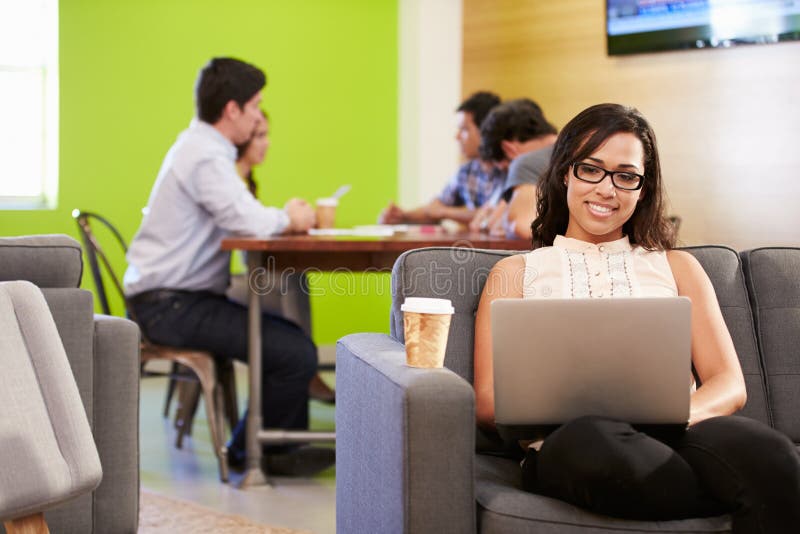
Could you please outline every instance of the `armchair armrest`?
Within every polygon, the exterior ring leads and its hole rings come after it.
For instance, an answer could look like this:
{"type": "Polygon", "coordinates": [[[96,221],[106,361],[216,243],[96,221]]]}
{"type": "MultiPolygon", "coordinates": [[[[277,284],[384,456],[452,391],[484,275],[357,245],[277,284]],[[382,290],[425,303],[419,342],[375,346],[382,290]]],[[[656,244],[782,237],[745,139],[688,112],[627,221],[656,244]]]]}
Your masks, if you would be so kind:
{"type": "Polygon", "coordinates": [[[449,369],[417,369],[406,366],[404,345],[384,334],[354,334],[342,338],[337,344],[337,403],[336,416],[337,450],[337,532],[346,533],[372,532],[407,533],[475,532],[474,460],[475,440],[474,391],[468,383],[449,369]]]}
{"type": "Polygon", "coordinates": [[[104,472],[104,478],[94,494],[94,532],[136,532],[138,523],[139,501],[139,356],[140,334],[138,326],[132,321],[122,318],[103,315],[94,315],[94,400],[93,405],[94,435],[104,472]]]}

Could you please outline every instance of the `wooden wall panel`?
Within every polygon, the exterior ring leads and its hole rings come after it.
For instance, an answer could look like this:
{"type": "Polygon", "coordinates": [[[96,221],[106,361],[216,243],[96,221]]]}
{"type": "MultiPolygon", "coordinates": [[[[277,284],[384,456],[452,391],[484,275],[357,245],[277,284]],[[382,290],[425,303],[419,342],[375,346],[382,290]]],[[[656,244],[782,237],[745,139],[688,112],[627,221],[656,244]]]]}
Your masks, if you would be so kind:
{"type": "Polygon", "coordinates": [[[618,102],[638,107],[651,122],[657,134],[671,211],[683,218],[681,241],[686,244],[721,243],[740,249],[771,244],[800,246],[800,42],[718,49],[693,50],[611,57],[606,54],[604,2],[597,0],[521,1],[507,0],[464,0],[463,95],[485,88],[499,92],[504,99],[527,96],[539,102],[552,122],[559,128],[583,108],[599,102],[618,102]]]}

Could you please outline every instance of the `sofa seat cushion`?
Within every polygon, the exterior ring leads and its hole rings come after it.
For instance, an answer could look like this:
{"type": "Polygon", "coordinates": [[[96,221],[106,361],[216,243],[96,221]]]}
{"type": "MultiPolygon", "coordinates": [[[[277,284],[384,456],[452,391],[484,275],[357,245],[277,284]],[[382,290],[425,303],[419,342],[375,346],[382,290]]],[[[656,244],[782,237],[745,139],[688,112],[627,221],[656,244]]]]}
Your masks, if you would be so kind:
{"type": "Polygon", "coordinates": [[[669,521],[639,521],[620,519],[594,514],[562,501],[525,492],[521,489],[520,470],[517,462],[504,458],[478,454],[476,458],[476,497],[478,504],[478,530],[481,534],[494,533],[534,533],[541,534],[573,532],[581,534],[619,532],[634,533],[638,532],[699,533],[715,533],[730,532],[730,520],[728,516],[669,521]]]}

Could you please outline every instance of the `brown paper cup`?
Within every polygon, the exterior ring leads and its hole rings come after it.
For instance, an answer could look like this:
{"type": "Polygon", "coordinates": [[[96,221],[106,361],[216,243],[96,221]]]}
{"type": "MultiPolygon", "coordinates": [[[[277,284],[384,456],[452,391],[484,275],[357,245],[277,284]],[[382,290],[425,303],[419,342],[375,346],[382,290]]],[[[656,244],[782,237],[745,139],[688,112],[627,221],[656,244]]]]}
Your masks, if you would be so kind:
{"type": "Polygon", "coordinates": [[[322,198],[317,200],[316,209],[317,227],[321,229],[327,229],[334,228],[335,222],[336,209],[338,204],[337,199],[333,198],[322,198]]]}
{"type": "Polygon", "coordinates": [[[451,318],[451,314],[433,314],[404,311],[404,328],[407,365],[422,368],[439,368],[443,366],[451,318]]]}

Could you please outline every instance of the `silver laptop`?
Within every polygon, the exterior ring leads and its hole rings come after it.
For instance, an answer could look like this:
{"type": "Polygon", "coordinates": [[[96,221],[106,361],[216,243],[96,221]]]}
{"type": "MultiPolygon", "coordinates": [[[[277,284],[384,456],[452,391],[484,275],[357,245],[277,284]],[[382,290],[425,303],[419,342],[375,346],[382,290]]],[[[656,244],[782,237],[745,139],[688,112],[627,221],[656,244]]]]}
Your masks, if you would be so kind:
{"type": "Polygon", "coordinates": [[[561,424],[583,415],[607,416],[651,429],[662,427],[666,430],[685,428],[688,421],[691,375],[690,300],[684,297],[669,298],[537,299],[497,299],[491,305],[495,406],[495,419],[501,434],[508,438],[531,438],[545,435],[561,424]]]}

